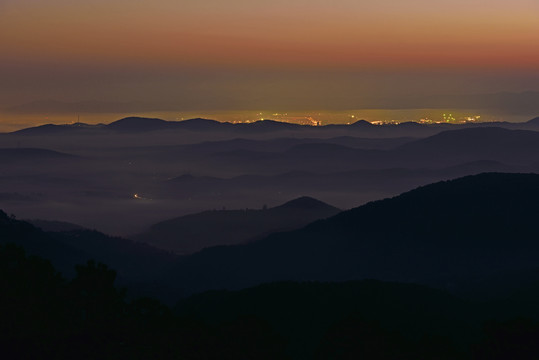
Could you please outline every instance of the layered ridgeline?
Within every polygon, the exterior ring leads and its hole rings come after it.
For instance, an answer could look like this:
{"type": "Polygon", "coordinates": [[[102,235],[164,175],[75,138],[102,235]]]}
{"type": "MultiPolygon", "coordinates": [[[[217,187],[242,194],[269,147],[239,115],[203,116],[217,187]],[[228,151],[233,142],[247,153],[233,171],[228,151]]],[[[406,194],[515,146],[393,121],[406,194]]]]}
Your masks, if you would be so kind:
{"type": "Polygon", "coordinates": [[[27,224],[2,215],[0,230],[2,242],[15,242],[24,246],[32,253],[51,259],[61,271],[92,258],[107,263],[118,271],[120,278],[130,278],[129,283],[153,283],[164,289],[177,289],[169,292],[169,297],[180,293],[191,293],[211,289],[238,289],[262,283],[284,280],[303,280],[340,281],[358,279],[375,279],[428,284],[458,292],[470,289],[495,289],[500,291],[536,280],[539,266],[539,229],[536,225],[539,208],[539,174],[514,174],[488,173],[428,185],[390,199],[373,202],[326,219],[317,221],[299,230],[274,234],[258,241],[242,245],[212,247],[192,255],[179,258],[143,245],[93,232],[78,230],[60,233],[45,233],[27,224]]]}
{"type": "Polygon", "coordinates": [[[88,124],[79,122],[71,124],[48,124],[22,129],[11,133],[22,135],[43,135],[70,132],[68,133],[84,132],[107,131],[129,133],[146,132],[166,130],[211,131],[228,131],[248,133],[300,130],[310,130],[321,132],[344,128],[350,131],[359,131],[373,134],[397,131],[407,132],[411,130],[425,134],[441,131],[450,128],[463,128],[495,126],[516,129],[535,129],[539,126],[537,118],[522,123],[500,122],[488,122],[457,124],[440,123],[426,125],[414,122],[405,122],[397,124],[374,125],[367,121],[360,120],[350,124],[332,124],[321,126],[311,126],[267,119],[246,123],[237,123],[221,122],[209,119],[197,118],[180,121],[168,121],[156,118],[134,117],[123,118],[108,124],[88,124]]]}
{"type": "Polygon", "coordinates": [[[171,219],[152,225],[149,231],[132,237],[133,240],[145,242],[153,246],[180,254],[189,254],[211,246],[222,245],[234,245],[259,240],[272,233],[300,228],[316,220],[326,218],[337,214],[341,210],[318,200],[308,197],[301,197],[276,207],[258,210],[254,209],[232,210],[213,210],[171,219]]]}
{"type": "Polygon", "coordinates": [[[51,261],[52,265],[65,276],[72,278],[75,274],[75,265],[86,264],[90,259],[107,264],[117,272],[120,285],[127,286],[132,290],[131,294],[150,294],[156,296],[162,296],[169,293],[173,294],[172,290],[160,288],[159,284],[154,284],[155,279],[163,277],[166,270],[176,259],[174,255],[143,244],[116,237],[112,237],[93,230],[84,229],[71,224],[37,221],[33,221],[35,226],[27,222],[18,220],[0,211],[0,244],[15,244],[24,248],[29,255],[39,256],[51,261]],[[44,232],[41,228],[55,231],[44,232]]]}
{"type": "MultiPolygon", "coordinates": [[[[368,278],[429,284],[457,291],[491,284],[491,277],[514,272],[533,273],[539,266],[539,228],[535,225],[539,211],[539,174],[519,174],[485,173],[421,187],[393,198],[374,202],[339,214],[329,219],[318,221],[300,230],[272,235],[258,242],[239,246],[219,247],[207,249],[179,261],[171,279],[177,284],[182,284],[190,292],[219,288],[237,289],[261,283],[282,280],[314,280],[337,281],[368,278]]],[[[515,284],[522,278],[512,279],[515,284]]]]}

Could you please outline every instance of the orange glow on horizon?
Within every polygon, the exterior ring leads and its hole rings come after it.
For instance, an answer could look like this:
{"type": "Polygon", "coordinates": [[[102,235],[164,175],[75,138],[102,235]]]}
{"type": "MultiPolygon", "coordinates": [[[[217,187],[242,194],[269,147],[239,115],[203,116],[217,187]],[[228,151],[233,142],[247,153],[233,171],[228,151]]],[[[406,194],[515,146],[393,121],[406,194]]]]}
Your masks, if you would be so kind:
{"type": "Polygon", "coordinates": [[[142,8],[135,8],[129,13],[105,12],[106,6],[86,9],[87,16],[75,16],[75,11],[83,5],[56,8],[43,7],[24,17],[13,16],[2,19],[0,35],[0,45],[7,50],[0,58],[23,59],[37,58],[50,61],[95,64],[131,64],[172,67],[179,66],[213,66],[289,68],[301,67],[344,68],[513,68],[539,69],[539,27],[536,13],[520,11],[490,11],[440,15],[422,13],[420,8],[405,13],[373,11],[372,17],[345,12],[325,15],[312,10],[305,14],[279,13],[220,14],[210,9],[204,14],[161,13],[157,16],[145,16],[142,8]]]}
{"type": "Polygon", "coordinates": [[[51,42],[23,42],[15,37],[11,37],[12,52],[3,56],[18,59],[28,59],[37,58],[49,61],[112,65],[125,63],[143,65],[172,67],[179,66],[203,66],[280,67],[363,68],[431,68],[442,67],[471,68],[516,68],[539,69],[539,47],[529,46],[533,39],[525,39],[504,43],[489,43],[485,41],[472,41],[462,42],[457,39],[440,43],[432,39],[417,39],[413,41],[390,39],[384,41],[353,41],[349,45],[326,44],[290,43],[256,39],[180,34],[163,35],[141,34],[132,37],[127,34],[116,34],[117,38],[95,33],[89,38],[80,37],[75,34],[50,34],[51,42]],[[76,46],[82,43],[86,46],[76,46]]]}
{"type": "Polygon", "coordinates": [[[333,109],[384,104],[402,105],[401,97],[483,93],[539,91],[539,0],[379,0],[373,2],[350,0],[181,0],[130,1],[126,0],[95,0],[88,2],[65,0],[0,0],[0,109],[47,99],[63,101],[146,102],[190,109],[221,109],[263,107],[290,109],[320,106],[333,109]]]}

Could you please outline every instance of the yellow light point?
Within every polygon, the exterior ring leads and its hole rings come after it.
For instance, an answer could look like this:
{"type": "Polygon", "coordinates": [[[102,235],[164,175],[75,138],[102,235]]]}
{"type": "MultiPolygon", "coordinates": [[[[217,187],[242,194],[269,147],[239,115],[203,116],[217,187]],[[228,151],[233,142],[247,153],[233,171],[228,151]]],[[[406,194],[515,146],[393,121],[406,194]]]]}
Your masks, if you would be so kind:
{"type": "Polygon", "coordinates": [[[133,198],[138,199],[140,199],[140,196],[138,194],[134,194],[133,197],[133,198]]]}

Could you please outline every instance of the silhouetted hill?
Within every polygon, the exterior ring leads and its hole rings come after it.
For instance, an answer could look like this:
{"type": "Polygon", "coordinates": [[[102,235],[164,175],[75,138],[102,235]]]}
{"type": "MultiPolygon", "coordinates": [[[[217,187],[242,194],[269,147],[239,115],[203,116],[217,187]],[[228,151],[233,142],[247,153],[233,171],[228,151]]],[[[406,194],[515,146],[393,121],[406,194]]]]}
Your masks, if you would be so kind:
{"type": "Polygon", "coordinates": [[[190,119],[178,122],[175,122],[174,127],[188,130],[193,131],[201,131],[222,130],[223,128],[227,128],[233,124],[228,123],[224,123],[213,120],[200,118],[196,118],[194,119],[190,119]]]}
{"type": "Polygon", "coordinates": [[[268,120],[263,120],[250,123],[242,123],[234,124],[201,118],[197,118],[180,121],[167,121],[158,119],[135,117],[129,117],[114,122],[108,125],[107,128],[123,131],[138,132],[152,131],[166,129],[179,129],[193,131],[217,131],[230,130],[242,132],[269,132],[282,130],[297,129],[302,125],[268,120]]]}
{"type": "Polygon", "coordinates": [[[536,205],[539,200],[539,174],[516,174],[488,173],[425,186],[393,198],[374,202],[342,213],[326,220],[316,222],[300,230],[272,235],[261,241],[247,245],[210,248],[186,258],[177,265],[175,282],[188,284],[191,291],[215,288],[238,288],[260,283],[279,280],[342,280],[372,278],[397,281],[425,283],[455,289],[463,282],[481,284],[484,279],[497,272],[537,267],[539,230],[534,223],[539,211],[536,205]]]}
{"type": "Polygon", "coordinates": [[[302,227],[316,220],[336,215],[340,210],[313,198],[302,197],[273,208],[258,210],[251,209],[239,210],[213,210],[185,216],[161,222],[151,226],[148,232],[134,236],[133,239],[149,243],[153,246],[183,254],[189,254],[210,246],[239,244],[262,238],[273,232],[289,230],[302,227]]]}
{"type": "Polygon", "coordinates": [[[536,117],[526,122],[528,124],[535,125],[539,125],[539,117],[536,117]]]}
{"type": "Polygon", "coordinates": [[[94,129],[101,129],[103,125],[91,125],[83,123],[76,123],[72,124],[66,124],[62,125],[48,124],[22,129],[14,132],[11,134],[22,135],[46,135],[50,136],[57,135],[62,135],[68,133],[79,132],[83,130],[94,129]]]}
{"type": "Polygon", "coordinates": [[[500,301],[475,303],[458,299],[443,292],[418,285],[368,280],[339,283],[299,282],[270,283],[236,292],[213,291],[195,295],[181,300],[173,311],[151,297],[126,300],[124,289],[115,286],[116,273],[105,264],[92,262],[76,266],[76,276],[68,280],[57,273],[49,261],[39,257],[26,255],[23,249],[12,244],[0,245],[0,345],[0,355],[10,359],[42,359],[103,358],[126,359],[152,358],[173,359],[321,359],[465,359],[476,360],[537,359],[539,352],[536,339],[539,332],[537,317],[537,292],[526,289],[500,301]]]}
{"type": "Polygon", "coordinates": [[[291,210],[295,210],[299,211],[306,210],[316,210],[332,212],[338,211],[340,210],[323,202],[308,196],[304,196],[299,198],[292,200],[272,209],[291,210]]]}
{"type": "Polygon", "coordinates": [[[456,163],[480,160],[490,160],[521,164],[537,161],[537,154],[539,150],[539,132],[524,130],[512,130],[495,127],[481,127],[447,131],[397,147],[392,151],[401,159],[406,158],[408,163],[414,161],[418,162],[435,163],[445,162],[456,163]]]}
{"type": "Polygon", "coordinates": [[[293,130],[300,129],[305,126],[297,124],[286,122],[264,119],[266,120],[261,120],[250,123],[245,123],[233,124],[238,130],[250,132],[266,132],[286,130],[293,130]]]}
{"type": "Polygon", "coordinates": [[[14,243],[22,247],[31,255],[35,255],[40,256],[49,260],[53,263],[57,270],[69,275],[73,275],[74,270],[73,265],[85,262],[87,256],[81,251],[76,250],[61,242],[55,239],[49,234],[26,222],[17,220],[8,216],[2,211],[0,211],[0,244],[14,243]]]}
{"type": "Polygon", "coordinates": [[[116,121],[106,125],[107,129],[112,129],[118,131],[135,132],[139,132],[159,130],[163,129],[168,127],[169,123],[167,121],[155,118],[132,117],[128,117],[116,121]]]}
{"type": "Polygon", "coordinates": [[[37,219],[27,219],[25,221],[42,230],[46,232],[59,232],[77,230],[82,230],[84,229],[81,225],[73,224],[68,222],[56,221],[52,221],[37,219]]]}
{"type": "Polygon", "coordinates": [[[350,125],[354,127],[369,127],[376,126],[365,120],[359,120],[351,124],[350,125]]]}
{"type": "Polygon", "coordinates": [[[90,230],[84,229],[49,233],[55,240],[59,241],[68,246],[88,254],[89,258],[108,264],[116,269],[122,281],[137,282],[143,283],[152,281],[158,275],[162,275],[165,266],[177,258],[169,253],[165,252],[144,244],[138,243],[122,238],[109,236],[94,230],[90,230]]]}
{"type": "Polygon", "coordinates": [[[158,195],[163,197],[180,199],[186,196],[200,196],[206,193],[209,187],[213,193],[230,196],[234,196],[265,193],[270,194],[278,193],[287,194],[291,197],[304,193],[310,194],[331,193],[336,191],[350,194],[349,199],[343,207],[356,207],[358,203],[380,199],[381,197],[398,194],[418,186],[442,180],[487,172],[530,172],[534,168],[525,166],[509,165],[498,161],[486,160],[477,160],[446,167],[433,166],[425,167],[396,167],[365,169],[331,172],[299,171],[301,170],[288,171],[273,175],[244,175],[227,178],[185,175],[171,179],[165,182],[158,195]],[[372,192],[366,197],[361,196],[367,192],[372,192]]]}
{"type": "MultiPolygon", "coordinates": [[[[389,333],[396,332],[411,346],[406,350],[412,352],[427,344],[421,342],[431,338],[443,338],[456,349],[459,339],[472,337],[479,331],[478,320],[472,316],[474,307],[441,291],[417,285],[366,280],[337,283],[304,282],[300,283],[287,282],[266,284],[238,291],[213,291],[195,295],[181,301],[176,305],[176,312],[179,316],[198,318],[209,324],[230,322],[237,318],[249,316],[266,321],[280,334],[290,342],[289,352],[293,359],[311,359],[322,343],[326,331],[344,319],[355,318],[369,324],[376,324],[389,333]]],[[[456,351],[449,346],[445,351],[456,351]]],[[[407,355],[406,359],[419,358],[407,355]]]]}
{"type": "Polygon", "coordinates": [[[217,131],[232,125],[228,123],[222,123],[217,121],[198,118],[181,121],[168,121],[156,118],[134,117],[127,117],[113,122],[106,125],[102,124],[92,125],[83,123],[65,124],[60,125],[48,124],[23,129],[10,133],[18,135],[46,135],[50,136],[57,135],[70,134],[75,132],[79,134],[83,130],[110,130],[122,133],[139,133],[171,129],[181,129],[193,131],[217,131]]]}
{"type": "Polygon", "coordinates": [[[469,152],[475,150],[474,145],[480,149],[483,144],[489,144],[488,152],[492,150],[490,147],[497,142],[501,142],[501,145],[509,145],[514,146],[523,142],[525,146],[535,141],[539,137],[539,133],[534,131],[518,130],[510,130],[497,127],[486,127],[484,128],[475,128],[446,131],[437,134],[424,139],[420,139],[403,145],[399,147],[399,151],[408,151],[413,150],[418,152],[428,150],[443,151],[447,151],[451,150],[458,153],[463,152],[469,152]]]}
{"type": "MultiPolygon", "coordinates": [[[[1,355],[11,359],[41,359],[104,358],[127,359],[151,358],[224,359],[403,359],[535,359],[539,350],[534,344],[539,325],[530,318],[480,325],[486,318],[484,308],[423,286],[374,281],[361,281],[341,283],[272,283],[236,292],[215,291],[193,296],[180,302],[174,312],[155,299],[141,298],[130,301],[126,300],[124,290],[115,286],[115,271],[101,263],[90,262],[76,267],[76,276],[69,280],[59,276],[50,262],[38,257],[25,255],[24,250],[16,246],[0,244],[0,333],[1,355]],[[481,353],[492,354],[495,347],[497,357],[473,356],[481,353]]],[[[499,306],[494,319],[504,319],[508,310],[499,306]]]]}
{"type": "Polygon", "coordinates": [[[78,264],[84,264],[89,260],[95,260],[109,264],[118,271],[119,280],[122,285],[131,285],[136,284],[140,287],[134,290],[145,291],[155,290],[161,296],[165,291],[156,286],[156,289],[152,289],[151,282],[161,276],[166,267],[177,258],[171,254],[161,251],[144,244],[136,243],[129,240],[113,237],[94,231],[84,229],[58,232],[45,232],[27,222],[8,217],[4,212],[0,211],[0,244],[14,243],[24,248],[29,254],[43,257],[51,261],[57,270],[70,277],[74,275],[74,267],[78,264]]]}
{"type": "Polygon", "coordinates": [[[426,138],[409,142],[399,146],[377,149],[362,149],[329,142],[305,142],[286,148],[282,151],[244,150],[239,146],[230,151],[220,151],[200,159],[199,163],[203,162],[215,169],[234,172],[267,174],[288,172],[294,170],[317,172],[340,172],[363,169],[377,169],[402,167],[413,168],[439,168],[480,161],[492,161],[517,166],[536,166],[539,162],[539,132],[527,130],[513,130],[491,127],[478,127],[465,129],[444,131],[426,138]]]}

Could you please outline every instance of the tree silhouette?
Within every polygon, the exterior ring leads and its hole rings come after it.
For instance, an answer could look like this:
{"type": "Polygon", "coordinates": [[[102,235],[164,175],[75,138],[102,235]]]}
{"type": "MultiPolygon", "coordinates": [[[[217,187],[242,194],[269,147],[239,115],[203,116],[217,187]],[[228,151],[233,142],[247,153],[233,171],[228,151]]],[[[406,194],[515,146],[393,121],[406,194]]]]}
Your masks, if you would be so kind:
{"type": "Polygon", "coordinates": [[[83,322],[96,323],[108,322],[122,314],[122,308],[124,304],[125,290],[117,290],[114,284],[116,277],[116,272],[108,268],[105,264],[88,261],[87,265],[77,265],[76,268],[77,275],[70,284],[69,288],[71,296],[77,301],[77,318],[83,322]]]}
{"type": "Polygon", "coordinates": [[[0,349],[14,358],[46,354],[48,344],[54,343],[63,331],[64,308],[58,300],[62,295],[65,282],[48,261],[37,257],[27,257],[23,249],[12,244],[0,245],[0,349]]]}

